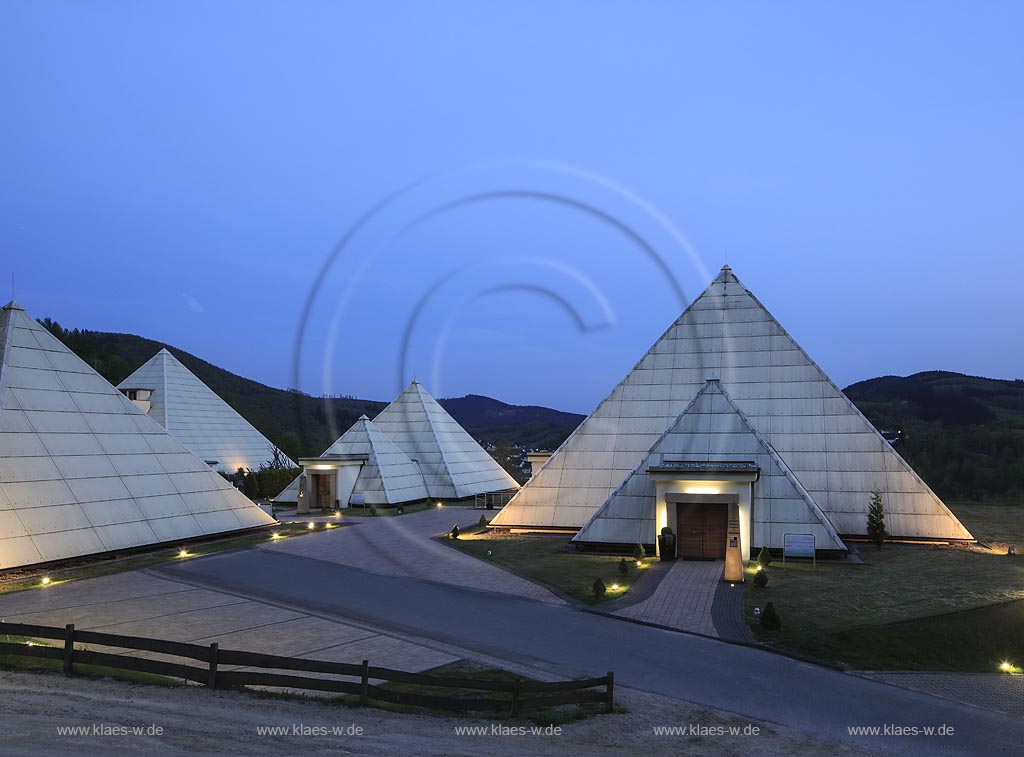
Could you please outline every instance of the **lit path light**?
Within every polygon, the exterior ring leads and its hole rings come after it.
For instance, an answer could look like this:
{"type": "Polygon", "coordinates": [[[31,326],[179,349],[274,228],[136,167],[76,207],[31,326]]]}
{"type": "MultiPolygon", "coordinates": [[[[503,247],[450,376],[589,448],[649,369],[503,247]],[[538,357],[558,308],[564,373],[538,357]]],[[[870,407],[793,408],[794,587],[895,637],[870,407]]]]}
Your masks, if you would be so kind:
{"type": "Polygon", "coordinates": [[[178,556],[180,558],[184,558],[189,556],[187,549],[183,548],[179,551],[178,556]]]}
{"type": "Polygon", "coordinates": [[[309,522],[307,526],[308,530],[315,530],[316,525],[313,521],[309,522]]]}
{"type": "Polygon", "coordinates": [[[41,580],[41,585],[46,586],[50,585],[52,579],[48,576],[44,576],[41,580]]]}

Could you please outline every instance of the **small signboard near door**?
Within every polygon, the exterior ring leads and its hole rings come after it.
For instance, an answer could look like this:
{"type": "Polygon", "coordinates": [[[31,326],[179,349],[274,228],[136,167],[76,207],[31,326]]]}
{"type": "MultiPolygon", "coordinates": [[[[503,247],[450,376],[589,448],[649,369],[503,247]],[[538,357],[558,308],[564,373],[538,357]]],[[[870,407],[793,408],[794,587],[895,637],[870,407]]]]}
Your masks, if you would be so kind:
{"type": "Polygon", "coordinates": [[[785,533],[784,538],[783,563],[787,557],[794,558],[809,558],[816,562],[815,557],[815,538],[813,534],[785,533]]]}

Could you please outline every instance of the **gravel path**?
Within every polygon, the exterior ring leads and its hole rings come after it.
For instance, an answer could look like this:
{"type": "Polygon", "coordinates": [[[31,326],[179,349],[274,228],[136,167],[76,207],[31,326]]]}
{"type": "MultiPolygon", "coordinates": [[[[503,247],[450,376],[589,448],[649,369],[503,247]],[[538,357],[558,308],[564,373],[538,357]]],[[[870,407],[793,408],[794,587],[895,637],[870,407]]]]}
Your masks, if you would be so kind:
{"type": "MultiPolygon", "coordinates": [[[[599,716],[562,726],[560,735],[491,734],[492,720],[405,714],[316,703],[259,698],[242,692],[216,692],[197,687],[168,688],[22,672],[0,671],[0,695],[4,703],[0,752],[21,757],[60,754],[206,755],[317,754],[391,755],[612,755],[616,754],[787,755],[854,755],[871,754],[848,746],[814,740],[799,732],[726,715],[655,695],[622,690],[619,700],[628,713],[599,716]],[[739,735],[696,735],[674,736],[655,735],[654,727],[692,725],[710,729],[738,727],[739,735]],[[467,726],[486,727],[487,735],[458,735],[455,729],[467,726]],[[88,730],[89,734],[63,735],[57,730],[72,727],[88,730]],[[295,728],[325,729],[322,735],[297,734],[295,728]],[[285,730],[287,735],[265,735],[259,729],[271,727],[285,730]],[[161,735],[145,735],[145,730],[161,728],[161,735]],[[95,727],[111,729],[104,735],[92,732],[95,727]],[[128,728],[128,736],[112,730],[128,728]]],[[[530,729],[534,724],[522,721],[493,721],[500,725],[530,729]]]]}

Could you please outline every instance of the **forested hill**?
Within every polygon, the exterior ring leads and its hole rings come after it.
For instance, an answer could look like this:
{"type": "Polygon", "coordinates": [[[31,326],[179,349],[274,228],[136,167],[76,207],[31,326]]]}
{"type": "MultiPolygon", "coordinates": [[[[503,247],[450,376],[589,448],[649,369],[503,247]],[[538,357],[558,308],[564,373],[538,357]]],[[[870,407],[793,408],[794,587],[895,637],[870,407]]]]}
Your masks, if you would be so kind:
{"type": "MultiPolygon", "coordinates": [[[[291,458],[320,455],[338,436],[330,428],[344,432],[364,413],[372,418],[385,406],[386,402],[348,398],[320,398],[293,391],[273,388],[229,372],[176,347],[135,335],[64,328],[48,318],[41,323],[114,385],[118,384],[163,348],[167,348],[193,373],[291,458]]],[[[557,447],[582,420],[581,416],[540,407],[517,407],[489,398],[472,395],[468,397],[439,401],[476,439],[495,444],[508,441],[532,448],[557,447]]]]}
{"type": "Polygon", "coordinates": [[[990,501],[1024,503],[1024,381],[991,379],[933,370],[906,377],[890,376],[872,379],[848,386],[845,392],[877,428],[900,435],[894,446],[941,497],[954,501],[990,501]]]}
{"type": "Polygon", "coordinates": [[[489,397],[471,394],[460,398],[440,399],[441,404],[467,431],[476,437],[492,441],[497,439],[510,440],[532,449],[553,449],[558,447],[570,432],[582,422],[585,416],[538,406],[526,406],[510,405],[489,397]]]}

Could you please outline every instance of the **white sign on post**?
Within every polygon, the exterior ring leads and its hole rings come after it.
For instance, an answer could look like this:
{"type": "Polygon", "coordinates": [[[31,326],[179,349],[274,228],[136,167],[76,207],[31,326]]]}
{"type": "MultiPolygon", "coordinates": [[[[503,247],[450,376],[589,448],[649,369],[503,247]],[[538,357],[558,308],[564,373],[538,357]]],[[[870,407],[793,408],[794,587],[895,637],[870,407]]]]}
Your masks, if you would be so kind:
{"type": "Polygon", "coordinates": [[[785,533],[784,538],[783,563],[787,557],[800,558],[810,558],[816,562],[815,553],[815,538],[813,534],[803,534],[785,533]]]}
{"type": "Polygon", "coordinates": [[[353,493],[350,498],[350,504],[356,506],[365,506],[365,495],[362,493],[353,493]]]}

